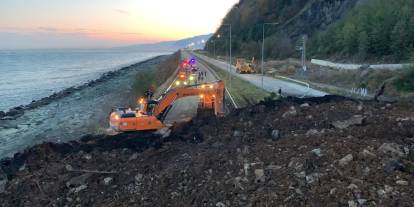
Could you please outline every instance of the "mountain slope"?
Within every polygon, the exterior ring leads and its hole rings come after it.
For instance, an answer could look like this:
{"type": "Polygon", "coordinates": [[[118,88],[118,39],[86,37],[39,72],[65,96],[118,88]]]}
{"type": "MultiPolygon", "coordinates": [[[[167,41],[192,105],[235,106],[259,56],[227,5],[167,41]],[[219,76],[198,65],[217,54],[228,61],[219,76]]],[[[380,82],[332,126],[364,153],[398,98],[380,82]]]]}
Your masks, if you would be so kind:
{"type": "MultiPolygon", "coordinates": [[[[261,53],[260,49],[262,38],[262,23],[276,22],[280,25],[268,25],[265,32],[266,42],[266,56],[274,58],[285,58],[296,54],[294,49],[297,41],[300,36],[305,34],[311,36],[318,31],[326,29],[326,27],[340,19],[352,8],[360,1],[356,0],[260,0],[240,0],[240,2],[233,7],[223,20],[223,24],[232,24],[232,30],[234,39],[232,49],[236,55],[247,56],[259,56],[261,53]]],[[[216,41],[216,49],[219,54],[225,54],[226,48],[224,39],[228,37],[229,31],[227,26],[221,26],[216,32],[214,36],[207,42],[210,44],[216,41]],[[219,33],[222,38],[216,38],[219,33]]]]}

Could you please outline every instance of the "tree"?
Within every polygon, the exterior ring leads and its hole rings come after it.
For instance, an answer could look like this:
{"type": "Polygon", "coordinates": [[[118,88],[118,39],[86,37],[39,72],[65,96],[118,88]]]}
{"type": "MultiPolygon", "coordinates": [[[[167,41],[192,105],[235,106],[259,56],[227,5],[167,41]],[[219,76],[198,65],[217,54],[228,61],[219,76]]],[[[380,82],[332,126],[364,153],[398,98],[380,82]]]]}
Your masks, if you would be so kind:
{"type": "Polygon", "coordinates": [[[395,26],[392,32],[391,39],[391,48],[394,58],[399,61],[406,58],[408,54],[408,36],[409,38],[407,25],[405,19],[401,19],[395,26]]]}
{"type": "Polygon", "coordinates": [[[369,46],[369,42],[368,35],[366,31],[362,31],[359,36],[358,41],[358,51],[360,55],[364,58],[366,57],[368,52],[369,46]]]}
{"type": "Polygon", "coordinates": [[[356,52],[358,47],[358,43],[357,39],[358,37],[355,25],[353,23],[349,23],[344,26],[342,34],[343,34],[343,42],[344,48],[346,53],[351,54],[355,53],[356,52]]]}

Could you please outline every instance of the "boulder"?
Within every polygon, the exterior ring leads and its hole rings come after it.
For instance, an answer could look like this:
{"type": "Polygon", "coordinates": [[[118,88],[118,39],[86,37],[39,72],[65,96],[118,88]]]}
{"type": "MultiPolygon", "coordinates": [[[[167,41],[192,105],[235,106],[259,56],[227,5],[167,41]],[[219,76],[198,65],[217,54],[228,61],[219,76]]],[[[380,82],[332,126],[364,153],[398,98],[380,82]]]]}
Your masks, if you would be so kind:
{"type": "Polygon", "coordinates": [[[360,151],[360,156],[361,158],[366,159],[372,160],[378,157],[377,156],[375,153],[373,153],[367,149],[364,149],[361,153],[360,151]]]}
{"type": "Polygon", "coordinates": [[[311,129],[306,132],[306,136],[312,136],[320,134],[321,133],[317,130],[315,129],[311,129]]]}
{"type": "Polygon", "coordinates": [[[396,183],[397,185],[408,186],[409,185],[408,181],[402,180],[397,180],[396,183]]]}
{"type": "Polygon", "coordinates": [[[216,202],[216,207],[226,207],[226,205],[222,202],[218,202],[217,204],[216,202]]]}
{"type": "Polygon", "coordinates": [[[353,160],[353,155],[351,154],[349,154],[347,155],[338,161],[339,166],[343,167],[347,165],[353,160]]]}
{"type": "Polygon", "coordinates": [[[351,126],[358,125],[362,125],[364,123],[365,119],[366,118],[360,115],[356,115],[351,118],[347,120],[341,121],[336,121],[332,123],[333,126],[338,129],[345,129],[351,126]]]}
{"type": "Polygon", "coordinates": [[[112,182],[113,178],[111,177],[106,177],[105,179],[104,177],[103,183],[104,181],[104,185],[108,185],[112,182]]]}
{"type": "Polygon", "coordinates": [[[289,111],[285,112],[282,116],[284,118],[286,118],[290,116],[296,116],[297,115],[297,111],[296,111],[295,107],[292,106],[289,111]]]}
{"type": "Polygon", "coordinates": [[[351,207],[358,207],[358,206],[357,202],[350,200],[352,201],[348,201],[348,206],[351,207]]]}
{"type": "Polygon", "coordinates": [[[406,156],[405,152],[403,151],[403,147],[401,145],[394,143],[384,143],[379,147],[378,151],[386,155],[388,155],[392,157],[402,157],[406,156]]]}
{"type": "Polygon", "coordinates": [[[255,169],[254,173],[256,177],[255,182],[258,183],[264,183],[265,181],[264,170],[262,169],[255,169]]]}
{"type": "Polygon", "coordinates": [[[400,171],[404,172],[406,170],[406,166],[401,162],[400,161],[395,159],[392,159],[383,164],[384,165],[384,169],[387,173],[391,173],[395,171],[400,171]]]}
{"type": "Polygon", "coordinates": [[[233,137],[241,137],[242,135],[241,131],[237,130],[236,129],[233,133],[233,137]]]}
{"type": "Polygon", "coordinates": [[[276,130],[272,130],[271,135],[272,140],[276,141],[277,140],[281,138],[280,131],[275,129],[276,130]]]}
{"type": "Polygon", "coordinates": [[[68,188],[77,187],[84,185],[85,185],[88,178],[91,177],[91,174],[85,174],[75,177],[71,178],[70,180],[66,182],[66,185],[68,188]]]}
{"type": "Polygon", "coordinates": [[[136,182],[141,182],[143,179],[143,174],[138,174],[134,177],[136,182]]]}
{"type": "Polygon", "coordinates": [[[310,152],[312,153],[319,157],[321,157],[322,156],[321,149],[319,148],[315,149],[314,149],[310,152]]]}
{"type": "Polygon", "coordinates": [[[274,171],[282,169],[284,167],[277,165],[268,165],[267,167],[266,165],[266,170],[274,171]]]}

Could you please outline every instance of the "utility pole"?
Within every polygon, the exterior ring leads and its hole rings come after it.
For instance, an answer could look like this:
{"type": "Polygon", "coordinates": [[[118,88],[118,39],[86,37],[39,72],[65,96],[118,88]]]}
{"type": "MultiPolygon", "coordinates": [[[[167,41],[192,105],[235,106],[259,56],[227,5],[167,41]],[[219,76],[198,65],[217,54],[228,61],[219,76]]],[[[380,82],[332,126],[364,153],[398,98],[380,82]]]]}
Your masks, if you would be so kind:
{"type": "Polygon", "coordinates": [[[307,69],[306,62],[306,46],[307,36],[305,35],[303,35],[302,40],[302,68],[305,73],[307,69]]]}
{"type": "Polygon", "coordinates": [[[232,25],[230,24],[223,24],[223,26],[229,26],[230,33],[229,36],[229,51],[230,55],[229,62],[229,88],[231,88],[232,73],[231,69],[232,65],[232,46],[231,48],[232,42],[232,25]]]}
{"type": "Polygon", "coordinates": [[[276,25],[279,23],[274,22],[272,23],[263,23],[263,25],[262,29],[263,29],[262,33],[263,37],[262,42],[262,50],[261,67],[261,71],[262,75],[261,80],[261,86],[263,90],[264,88],[264,61],[265,45],[265,26],[268,25],[276,25]]]}
{"type": "Polygon", "coordinates": [[[214,47],[213,45],[214,49],[214,53],[212,54],[214,54],[214,58],[216,58],[216,47],[215,40],[213,40],[213,43],[214,47]]]}

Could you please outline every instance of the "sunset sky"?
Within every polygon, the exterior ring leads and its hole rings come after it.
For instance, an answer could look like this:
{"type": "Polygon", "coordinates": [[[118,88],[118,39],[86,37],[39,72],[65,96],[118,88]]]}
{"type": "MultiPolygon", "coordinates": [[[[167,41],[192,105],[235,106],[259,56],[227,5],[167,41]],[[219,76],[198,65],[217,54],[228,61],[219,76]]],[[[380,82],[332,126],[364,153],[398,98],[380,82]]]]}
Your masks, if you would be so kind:
{"type": "Polygon", "coordinates": [[[89,47],[108,47],[113,46],[155,42],[180,39],[214,32],[227,12],[239,0],[0,0],[0,49],[27,48],[89,47]]]}

